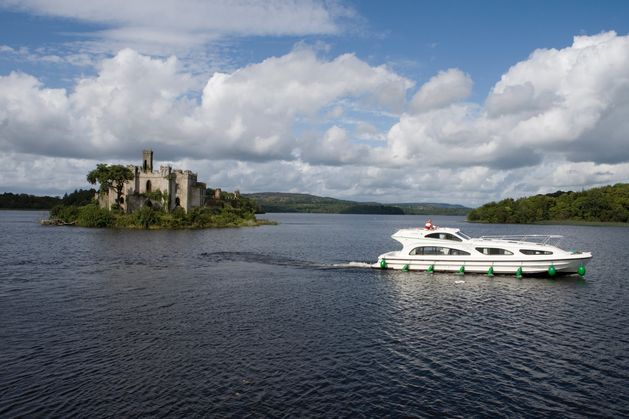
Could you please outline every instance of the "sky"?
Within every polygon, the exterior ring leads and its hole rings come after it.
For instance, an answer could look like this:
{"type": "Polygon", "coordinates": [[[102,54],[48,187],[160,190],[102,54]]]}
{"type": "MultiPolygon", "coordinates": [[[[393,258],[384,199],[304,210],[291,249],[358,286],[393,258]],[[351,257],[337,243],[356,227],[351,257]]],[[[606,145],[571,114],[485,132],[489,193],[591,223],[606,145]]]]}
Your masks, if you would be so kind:
{"type": "Polygon", "coordinates": [[[194,170],[207,186],[244,192],[295,192],[362,201],[391,202],[443,202],[474,207],[490,201],[564,190],[576,190],[629,181],[629,1],[497,1],[217,0],[21,0],[0,0],[0,191],[56,195],[87,187],[86,174],[99,163],[139,165],[143,149],[154,149],[155,164],[194,170]]]}

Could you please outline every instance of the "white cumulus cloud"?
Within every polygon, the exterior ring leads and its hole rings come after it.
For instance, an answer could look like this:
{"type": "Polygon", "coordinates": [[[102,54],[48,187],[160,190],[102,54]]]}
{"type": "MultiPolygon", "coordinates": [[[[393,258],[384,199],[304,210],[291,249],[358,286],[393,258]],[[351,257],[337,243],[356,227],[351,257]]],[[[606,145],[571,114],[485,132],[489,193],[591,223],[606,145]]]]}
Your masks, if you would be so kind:
{"type": "MultiPolygon", "coordinates": [[[[471,76],[459,69],[444,70],[415,90],[414,82],[383,66],[372,65],[349,53],[326,59],[302,44],[286,54],[269,58],[229,72],[217,72],[200,82],[175,58],[154,58],[128,48],[99,63],[97,75],[80,77],[69,89],[53,89],[31,75],[15,72],[0,77],[0,147],[6,164],[24,173],[19,185],[48,185],[52,191],[64,188],[70,178],[84,183],[85,168],[97,161],[135,161],[140,150],[153,147],[157,160],[192,168],[213,185],[252,191],[272,190],[299,191],[340,197],[390,201],[438,200],[476,204],[505,197],[626,181],[629,170],[629,38],[612,32],[574,38],[573,44],[560,49],[537,49],[525,60],[515,64],[497,81],[482,104],[468,100],[473,84],[471,76]],[[64,158],[74,158],[73,169],[60,175],[55,171],[43,172],[39,168],[61,163],[64,158]],[[29,174],[29,163],[40,174],[29,174]]],[[[12,184],[10,171],[0,171],[0,186],[12,184]]]]}
{"type": "Polygon", "coordinates": [[[455,68],[441,71],[422,86],[412,99],[410,104],[412,112],[419,113],[444,107],[450,104],[466,99],[470,94],[473,86],[473,82],[470,76],[455,68]]]}
{"type": "Polygon", "coordinates": [[[461,72],[441,73],[422,86],[412,101],[411,112],[402,116],[399,123],[392,127],[388,135],[390,151],[396,158],[409,161],[431,155],[425,164],[453,166],[482,165],[499,168],[535,165],[551,154],[557,160],[602,162],[629,162],[628,131],[627,113],[629,107],[629,37],[610,32],[597,35],[575,37],[572,45],[562,49],[540,49],[533,52],[527,60],[517,63],[506,72],[493,88],[484,104],[473,104],[460,101],[466,96],[465,83],[449,82],[465,79],[461,72]],[[462,92],[457,100],[456,92],[462,92]]]}
{"type": "MultiPolygon", "coordinates": [[[[369,102],[375,110],[402,106],[406,89],[413,83],[383,67],[372,67],[351,54],[344,54],[332,60],[322,60],[311,49],[299,48],[283,56],[270,58],[260,63],[247,66],[229,74],[216,72],[200,91],[192,76],[182,71],[177,58],[155,59],[126,48],[113,57],[102,61],[97,76],[79,79],[71,91],[47,88],[38,80],[30,75],[15,73],[0,78],[0,148],[6,151],[29,152],[35,154],[93,157],[98,156],[130,156],[143,147],[158,147],[167,158],[177,158],[186,156],[259,160],[292,159],[299,144],[293,130],[300,116],[317,114],[340,99],[369,102]]],[[[323,135],[312,140],[326,145],[331,139],[323,135]]]]}

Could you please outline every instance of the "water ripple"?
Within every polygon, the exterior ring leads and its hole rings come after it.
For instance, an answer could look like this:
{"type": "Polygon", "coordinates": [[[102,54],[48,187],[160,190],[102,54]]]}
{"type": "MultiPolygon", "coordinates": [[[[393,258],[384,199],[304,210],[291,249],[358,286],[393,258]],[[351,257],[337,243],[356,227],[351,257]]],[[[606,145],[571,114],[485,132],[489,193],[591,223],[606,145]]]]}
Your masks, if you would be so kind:
{"type": "MultiPolygon", "coordinates": [[[[61,228],[42,229],[21,213],[3,213],[0,224],[15,245],[0,244],[0,417],[38,416],[273,417],[327,416],[364,417],[426,416],[625,417],[629,415],[629,297],[624,274],[629,266],[612,267],[595,258],[586,280],[571,278],[558,279],[439,275],[372,270],[350,260],[367,260],[390,247],[388,235],[409,218],[375,217],[366,229],[363,218],[284,215],[288,223],[257,229],[178,232],[132,232],[61,228]]],[[[626,230],[588,228],[588,235],[579,235],[581,227],[551,227],[593,241],[585,244],[606,255],[624,249],[626,230]]],[[[627,263],[621,254],[609,259],[627,263]]]]}

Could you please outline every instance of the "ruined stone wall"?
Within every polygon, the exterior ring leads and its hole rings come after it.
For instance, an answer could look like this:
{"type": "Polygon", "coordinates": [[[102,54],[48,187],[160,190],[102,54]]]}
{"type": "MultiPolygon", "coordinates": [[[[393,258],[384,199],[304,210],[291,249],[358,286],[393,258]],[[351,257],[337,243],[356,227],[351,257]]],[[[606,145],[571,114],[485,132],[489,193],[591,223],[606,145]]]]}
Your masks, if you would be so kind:
{"type": "MultiPolygon", "coordinates": [[[[197,174],[187,170],[174,170],[169,166],[160,166],[159,171],[152,171],[153,161],[153,154],[151,150],[143,150],[143,166],[128,166],[134,174],[134,179],[125,182],[122,195],[123,201],[120,205],[125,212],[132,212],[144,205],[147,199],[145,193],[159,191],[168,194],[169,202],[164,204],[172,210],[179,206],[187,211],[192,208],[204,205],[206,185],[197,181],[197,174]]],[[[99,205],[104,208],[111,209],[116,203],[116,196],[115,189],[110,188],[109,194],[105,194],[99,197],[99,205]]]]}
{"type": "Polygon", "coordinates": [[[190,203],[191,207],[198,207],[204,205],[206,185],[203,183],[197,183],[191,188],[190,197],[190,203]]]}
{"type": "Polygon", "coordinates": [[[187,211],[195,207],[203,206],[204,202],[206,186],[205,183],[197,182],[197,174],[187,170],[183,171],[177,170],[174,171],[176,178],[176,197],[179,201],[179,206],[187,211]]]}
{"type": "Polygon", "coordinates": [[[189,204],[190,180],[188,174],[180,170],[175,171],[176,177],[176,198],[178,198],[179,206],[187,211],[191,208],[189,204]]]}

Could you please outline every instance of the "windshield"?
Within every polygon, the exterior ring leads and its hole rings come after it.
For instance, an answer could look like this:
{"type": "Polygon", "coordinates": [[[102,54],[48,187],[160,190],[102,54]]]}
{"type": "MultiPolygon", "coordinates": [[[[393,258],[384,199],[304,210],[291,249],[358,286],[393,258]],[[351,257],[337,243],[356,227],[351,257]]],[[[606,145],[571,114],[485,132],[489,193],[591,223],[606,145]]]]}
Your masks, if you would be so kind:
{"type": "Polygon", "coordinates": [[[461,231],[458,231],[457,234],[458,235],[463,238],[470,241],[471,237],[461,231]]]}

